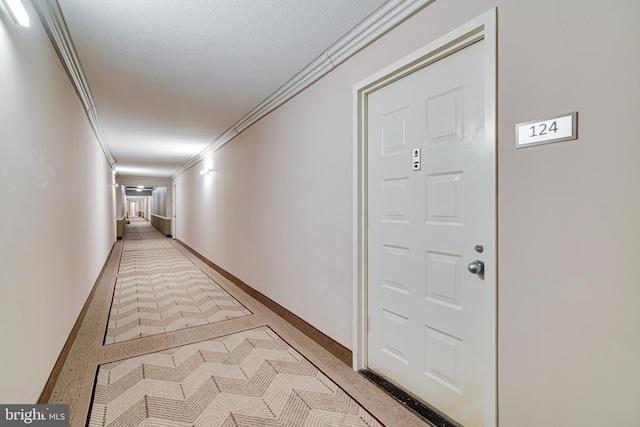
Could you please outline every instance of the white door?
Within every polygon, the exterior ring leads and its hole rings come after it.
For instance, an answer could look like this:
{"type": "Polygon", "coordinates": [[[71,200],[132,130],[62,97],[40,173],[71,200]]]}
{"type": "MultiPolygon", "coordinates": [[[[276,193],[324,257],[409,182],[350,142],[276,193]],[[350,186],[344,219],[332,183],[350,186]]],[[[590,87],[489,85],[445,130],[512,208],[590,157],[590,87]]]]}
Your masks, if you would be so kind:
{"type": "Polygon", "coordinates": [[[467,427],[484,425],[485,389],[483,371],[488,356],[483,336],[486,326],[485,275],[470,273],[468,265],[476,260],[486,262],[484,268],[495,270],[495,220],[493,216],[495,200],[495,165],[494,150],[485,136],[485,41],[481,40],[369,94],[367,127],[368,143],[368,313],[367,366],[467,427]],[[420,149],[420,170],[414,170],[413,149],[420,149]]]}

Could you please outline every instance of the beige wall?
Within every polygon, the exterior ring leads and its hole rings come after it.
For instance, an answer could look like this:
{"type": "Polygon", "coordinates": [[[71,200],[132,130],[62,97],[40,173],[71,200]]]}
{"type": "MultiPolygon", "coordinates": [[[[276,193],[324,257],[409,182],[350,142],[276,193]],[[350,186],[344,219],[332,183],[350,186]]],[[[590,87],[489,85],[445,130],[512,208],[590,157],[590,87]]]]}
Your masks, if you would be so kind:
{"type": "Polygon", "coordinates": [[[533,425],[537,420],[547,425],[584,426],[609,425],[640,426],[640,271],[637,259],[640,254],[637,243],[640,232],[640,198],[637,186],[640,181],[640,139],[636,130],[640,89],[640,24],[640,1],[619,0],[611,2],[524,2],[520,8],[505,6],[500,10],[499,114],[500,126],[499,173],[499,360],[500,412],[506,424],[531,417],[523,426],[533,425]],[[573,110],[579,111],[579,141],[513,150],[513,123],[573,110]]]}
{"type": "Polygon", "coordinates": [[[115,191],[115,205],[116,213],[115,218],[118,220],[124,217],[126,213],[126,194],[124,186],[118,184],[118,186],[115,191]]]}
{"type": "Polygon", "coordinates": [[[111,169],[92,132],[79,100],[50,42],[29,2],[24,2],[31,19],[31,29],[16,26],[5,13],[0,13],[0,181],[2,185],[2,200],[0,213],[0,403],[31,403],[37,400],[58,356],[105,261],[115,239],[114,200],[111,169]]]}
{"type": "Polygon", "coordinates": [[[498,353],[500,425],[505,427],[637,425],[640,418],[640,313],[639,222],[640,142],[637,129],[637,104],[640,97],[640,4],[637,0],[595,1],[438,0],[233,140],[209,158],[177,178],[177,237],[238,277],[347,346],[351,346],[352,295],[352,85],[492,7],[498,6],[498,59],[499,338],[498,353]],[[579,114],[579,140],[514,150],[514,124],[577,110],[579,114]],[[215,173],[201,177],[200,171],[213,165],[215,173]]]}

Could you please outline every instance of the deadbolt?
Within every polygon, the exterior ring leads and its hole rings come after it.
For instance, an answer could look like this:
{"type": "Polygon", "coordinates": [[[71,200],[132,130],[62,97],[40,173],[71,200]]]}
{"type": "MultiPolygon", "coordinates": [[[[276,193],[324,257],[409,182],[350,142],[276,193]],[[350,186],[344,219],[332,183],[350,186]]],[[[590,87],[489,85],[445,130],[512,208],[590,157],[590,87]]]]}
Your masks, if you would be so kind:
{"type": "Polygon", "coordinates": [[[484,249],[482,245],[476,245],[474,249],[475,249],[476,252],[481,253],[482,253],[484,249]]]}

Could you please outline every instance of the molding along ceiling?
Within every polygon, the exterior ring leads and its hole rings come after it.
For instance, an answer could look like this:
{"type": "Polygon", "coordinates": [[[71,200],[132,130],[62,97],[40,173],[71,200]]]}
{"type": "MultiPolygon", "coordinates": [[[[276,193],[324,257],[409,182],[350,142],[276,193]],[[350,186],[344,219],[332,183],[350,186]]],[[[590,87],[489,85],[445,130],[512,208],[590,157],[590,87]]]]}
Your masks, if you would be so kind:
{"type": "Polygon", "coordinates": [[[32,0],[41,20],[77,91],[98,141],[111,165],[118,159],[118,174],[175,178],[325,75],[360,50],[429,4],[434,0],[325,0],[263,0],[251,2],[196,0],[192,10],[177,10],[172,0],[161,0],[145,6],[145,1],[115,4],[98,0],[32,0]],[[316,58],[300,71],[299,62],[309,55],[316,58]],[[248,69],[245,80],[224,80],[248,69]],[[218,35],[216,23],[232,28],[218,35]],[[322,48],[317,39],[324,36],[327,48],[322,48]],[[94,96],[102,114],[99,121],[94,96]],[[215,19],[227,19],[226,24],[215,19]]]}
{"type": "Polygon", "coordinates": [[[326,51],[316,60],[305,68],[236,123],[202,152],[185,164],[180,169],[170,176],[172,180],[188,169],[202,160],[207,155],[219,149],[241,132],[295,96],[372,42],[435,0],[392,0],[384,6],[326,51]]]}
{"type": "Polygon", "coordinates": [[[95,105],[87,82],[64,19],[61,11],[56,1],[38,0],[31,0],[55,49],[63,64],[80,99],[93,131],[109,163],[112,168],[116,167],[116,160],[112,154],[105,135],[100,125],[95,105]]]}

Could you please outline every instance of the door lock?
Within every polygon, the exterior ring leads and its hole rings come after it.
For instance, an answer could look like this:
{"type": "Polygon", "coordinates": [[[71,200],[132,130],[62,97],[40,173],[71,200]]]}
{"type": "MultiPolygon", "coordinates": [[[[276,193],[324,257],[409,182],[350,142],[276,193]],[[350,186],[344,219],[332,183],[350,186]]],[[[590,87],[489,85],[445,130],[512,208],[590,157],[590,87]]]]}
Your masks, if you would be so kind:
{"type": "Polygon", "coordinates": [[[412,150],[412,169],[415,171],[419,171],[421,168],[421,150],[422,149],[418,148],[412,150]]]}
{"type": "Polygon", "coordinates": [[[484,262],[478,260],[474,260],[468,265],[468,269],[470,273],[480,275],[484,273],[484,262]]]}

